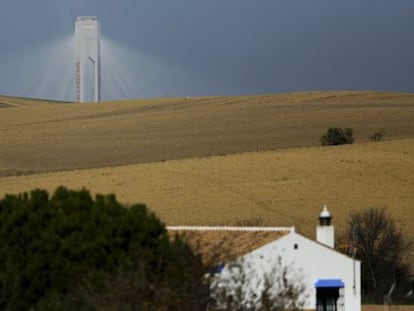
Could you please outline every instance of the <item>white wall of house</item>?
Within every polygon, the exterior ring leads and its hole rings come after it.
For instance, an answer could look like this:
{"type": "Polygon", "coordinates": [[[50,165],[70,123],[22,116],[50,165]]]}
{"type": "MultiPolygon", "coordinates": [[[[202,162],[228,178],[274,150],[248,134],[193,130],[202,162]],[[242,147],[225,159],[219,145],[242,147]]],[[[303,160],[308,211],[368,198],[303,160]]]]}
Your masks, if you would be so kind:
{"type": "MultiPolygon", "coordinates": [[[[276,266],[280,257],[283,266],[286,266],[293,272],[288,275],[294,281],[300,280],[305,286],[305,291],[304,295],[305,303],[304,309],[315,309],[316,305],[316,293],[315,282],[319,279],[341,279],[345,285],[342,291],[344,297],[338,301],[339,307],[338,311],[361,311],[361,303],[360,270],[360,262],[342,254],[324,245],[304,237],[299,234],[292,232],[242,257],[242,262],[246,269],[252,269],[256,272],[250,274],[258,278],[265,273],[270,273],[272,268],[276,266]]],[[[253,279],[252,284],[258,284],[253,279]]],[[[257,290],[260,290],[260,286],[257,286],[257,290]]]]}

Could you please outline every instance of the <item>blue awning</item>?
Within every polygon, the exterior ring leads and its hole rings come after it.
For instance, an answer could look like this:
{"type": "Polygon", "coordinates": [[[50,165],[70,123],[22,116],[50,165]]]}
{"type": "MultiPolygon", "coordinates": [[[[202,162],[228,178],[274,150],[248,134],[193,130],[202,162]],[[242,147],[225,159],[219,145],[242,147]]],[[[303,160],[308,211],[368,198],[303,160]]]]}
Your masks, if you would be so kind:
{"type": "Polygon", "coordinates": [[[343,288],[344,286],[344,282],[340,279],[318,279],[315,283],[315,287],[318,288],[343,288]]]}

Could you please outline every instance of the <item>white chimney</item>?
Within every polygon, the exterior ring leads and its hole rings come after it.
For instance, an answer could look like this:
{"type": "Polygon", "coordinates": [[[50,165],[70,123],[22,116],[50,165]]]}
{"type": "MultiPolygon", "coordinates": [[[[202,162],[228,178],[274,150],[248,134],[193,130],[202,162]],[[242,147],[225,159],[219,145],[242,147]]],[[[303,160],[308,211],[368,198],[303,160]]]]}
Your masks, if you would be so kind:
{"type": "Polygon", "coordinates": [[[317,233],[316,237],[318,242],[323,244],[329,247],[334,248],[334,227],[331,223],[332,217],[325,204],[319,218],[319,224],[317,227],[317,233]]]}

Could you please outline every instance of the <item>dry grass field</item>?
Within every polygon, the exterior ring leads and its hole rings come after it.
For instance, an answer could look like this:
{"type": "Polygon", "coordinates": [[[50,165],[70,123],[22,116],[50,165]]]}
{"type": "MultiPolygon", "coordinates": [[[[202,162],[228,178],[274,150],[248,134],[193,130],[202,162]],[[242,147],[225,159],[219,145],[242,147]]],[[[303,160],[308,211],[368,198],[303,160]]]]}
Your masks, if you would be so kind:
{"type": "Polygon", "coordinates": [[[86,187],[93,192],[115,193],[121,201],[128,203],[144,202],[169,225],[234,225],[237,220],[262,219],[265,225],[295,226],[298,231],[313,237],[317,218],[323,204],[327,204],[332,213],[339,232],[343,231],[349,212],[373,206],[385,207],[407,233],[408,237],[414,241],[414,94],[406,94],[371,92],[312,92],[261,96],[159,99],[87,104],[54,103],[0,97],[0,191],[0,195],[25,191],[38,187],[53,191],[59,184],[77,188],[86,187]],[[319,138],[330,125],[354,127],[356,144],[337,147],[319,147],[319,138]],[[368,137],[380,129],[387,132],[386,142],[368,143],[368,137]]]}
{"type": "Polygon", "coordinates": [[[46,102],[12,98],[0,97],[0,153],[0,176],[64,170],[106,167],[147,162],[230,154],[246,152],[318,145],[320,136],[331,126],[354,128],[356,141],[363,142],[376,131],[385,130],[389,139],[414,137],[414,94],[342,91],[338,92],[320,92],[251,96],[138,100],[92,104],[75,104],[46,102]]]}
{"type": "Polygon", "coordinates": [[[296,226],[297,230],[313,237],[317,217],[323,204],[327,204],[335,218],[335,223],[341,232],[349,212],[373,206],[385,206],[412,240],[413,236],[414,211],[412,207],[414,200],[414,138],[384,142],[356,144],[338,147],[313,147],[261,152],[256,152],[206,158],[188,159],[105,168],[82,170],[0,178],[0,195],[25,191],[38,187],[52,191],[61,184],[76,188],[86,187],[94,192],[107,193],[116,193],[120,200],[127,203],[144,202],[166,222],[171,225],[234,225],[237,219],[247,219],[262,218],[265,225],[296,226]]]}

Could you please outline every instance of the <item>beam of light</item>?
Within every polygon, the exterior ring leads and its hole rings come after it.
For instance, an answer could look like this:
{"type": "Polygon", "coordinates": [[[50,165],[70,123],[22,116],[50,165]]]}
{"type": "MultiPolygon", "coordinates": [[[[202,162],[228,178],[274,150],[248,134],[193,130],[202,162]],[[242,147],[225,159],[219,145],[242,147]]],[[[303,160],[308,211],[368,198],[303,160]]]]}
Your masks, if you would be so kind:
{"type": "MultiPolygon", "coordinates": [[[[143,52],[124,45],[105,37],[101,37],[101,62],[102,100],[115,100],[139,98],[186,96],[195,96],[210,95],[219,81],[210,77],[206,77],[143,52]]],[[[74,36],[70,35],[62,38],[49,41],[32,48],[1,59],[0,64],[0,94],[13,96],[59,100],[64,101],[75,101],[75,73],[74,36]]]]}
{"type": "Polygon", "coordinates": [[[17,53],[8,59],[4,64],[0,64],[1,84],[0,93],[6,95],[23,97],[40,98],[67,101],[72,101],[74,97],[72,89],[74,88],[74,71],[73,66],[74,60],[73,39],[72,35],[67,37],[58,39],[43,43],[29,50],[17,53]]]}
{"type": "Polygon", "coordinates": [[[108,100],[113,99],[141,98],[179,96],[189,96],[202,95],[203,91],[210,82],[197,74],[189,72],[184,69],[169,63],[167,61],[155,58],[138,50],[133,49],[108,38],[102,36],[101,40],[102,80],[102,89],[103,97],[108,100]]]}

